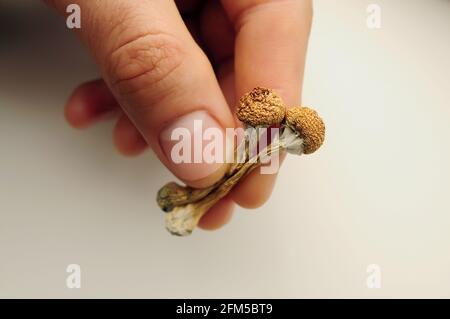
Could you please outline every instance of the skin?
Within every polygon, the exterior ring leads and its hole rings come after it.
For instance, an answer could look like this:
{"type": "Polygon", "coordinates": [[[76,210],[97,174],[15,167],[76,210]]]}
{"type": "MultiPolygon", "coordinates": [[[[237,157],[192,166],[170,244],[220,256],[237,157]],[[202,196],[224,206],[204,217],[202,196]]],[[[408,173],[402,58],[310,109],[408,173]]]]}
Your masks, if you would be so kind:
{"type": "MultiPolygon", "coordinates": [[[[286,105],[300,105],[305,58],[312,17],[312,0],[180,0],[175,2],[168,0],[137,1],[131,0],[46,0],[48,4],[64,16],[66,7],[71,3],[79,4],[82,9],[82,28],[76,32],[92,54],[102,74],[103,78],[82,84],[76,89],[66,104],[65,115],[69,124],[76,128],[86,128],[106,118],[117,121],[112,138],[119,152],[126,156],[137,156],[150,147],[165,165],[169,167],[159,145],[157,136],[166,122],[178,116],[194,110],[197,100],[205,104],[201,107],[213,115],[223,127],[235,127],[238,123],[233,115],[236,99],[257,86],[267,87],[275,90],[283,99],[286,105]],[[133,56],[139,56],[142,63],[129,69],[133,56]]],[[[270,197],[277,175],[261,175],[257,169],[240,183],[231,194],[222,200],[203,217],[199,226],[210,230],[219,228],[230,220],[235,203],[246,208],[255,208],[260,206],[270,197]]],[[[184,182],[195,187],[207,186],[219,179],[221,174],[217,173],[201,180],[184,182]]]]}

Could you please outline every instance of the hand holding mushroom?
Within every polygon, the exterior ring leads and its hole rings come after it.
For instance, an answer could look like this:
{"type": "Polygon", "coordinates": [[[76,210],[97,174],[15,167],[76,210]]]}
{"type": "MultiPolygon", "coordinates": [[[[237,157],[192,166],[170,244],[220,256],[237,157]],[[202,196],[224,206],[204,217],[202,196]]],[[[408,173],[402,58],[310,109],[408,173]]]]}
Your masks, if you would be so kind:
{"type": "Polygon", "coordinates": [[[325,136],[325,125],[315,110],[305,107],[294,107],[286,109],[281,98],[272,90],[258,87],[241,97],[236,113],[239,120],[244,123],[247,127],[256,129],[280,126],[280,136],[253,158],[248,150],[248,136],[236,150],[244,150],[244,161],[240,163],[235,163],[221,180],[212,186],[201,189],[197,189],[172,183],[167,184],[158,192],[157,201],[160,207],[166,212],[166,227],[173,235],[184,236],[189,235],[197,225],[200,219],[212,206],[229,193],[236,184],[251,171],[261,165],[260,157],[262,153],[273,155],[283,150],[297,155],[314,153],[322,144],[325,136]]]}

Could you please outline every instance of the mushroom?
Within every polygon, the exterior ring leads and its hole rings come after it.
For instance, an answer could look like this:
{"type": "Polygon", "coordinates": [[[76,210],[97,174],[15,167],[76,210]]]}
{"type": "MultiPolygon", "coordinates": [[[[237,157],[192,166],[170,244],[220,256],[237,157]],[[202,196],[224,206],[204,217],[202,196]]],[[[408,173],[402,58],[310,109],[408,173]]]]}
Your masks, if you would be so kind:
{"type": "Polygon", "coordinates": [[[240,121],[252,127],[265,127],[280,124],[284,119],[286,110],[283,102],[280,96],[272,90],[267,88],[257,87],[240,98],[236,113],[237,116],[240,121]]]}
{"type": "Polygon", "coordinates": [[[316,151],[323,144],[325,136],[325,126],[323,121],[315,110],[307,107],[292,107],[287,110],[286,115],[286,126],[289,128],[294,130],[303,141],[302,146],[302,152],[305,154],[310,154],[316,151]]]}

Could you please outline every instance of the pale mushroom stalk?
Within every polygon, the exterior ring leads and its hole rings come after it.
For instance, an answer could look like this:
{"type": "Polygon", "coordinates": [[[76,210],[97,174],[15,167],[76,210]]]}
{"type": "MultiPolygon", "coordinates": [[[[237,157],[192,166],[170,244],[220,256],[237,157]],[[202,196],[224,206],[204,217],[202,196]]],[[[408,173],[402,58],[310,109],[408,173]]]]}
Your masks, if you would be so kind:
{"type": "Polygon", "coordinates": [[[227,195],[239,181],[257,167],[261,165],[259,158],[263,153],[266,156],[271,156],[283,149],[282,143],[273,143],[257,155],[253,160],[249,160],[235,167],[217,186],[208,188],[201,191],[209,191],[202,198],[195,200],[190,199],[188,204],[177,206],[166,215],[166,227],[168,231],[174,235],[183,236],[191,234],[204,214],[221,199],[227,195]]]}

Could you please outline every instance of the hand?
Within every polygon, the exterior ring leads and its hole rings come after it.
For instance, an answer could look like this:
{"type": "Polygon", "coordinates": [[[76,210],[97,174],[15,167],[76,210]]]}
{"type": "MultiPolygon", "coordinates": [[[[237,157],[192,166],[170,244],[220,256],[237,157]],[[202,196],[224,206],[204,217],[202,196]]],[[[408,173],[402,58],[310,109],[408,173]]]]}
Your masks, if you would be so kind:
{"type": "MultiPolygon", "coordinates": [[[[46,0],[63,15],[69,4],[75,3],[81,6],[82,27],[77,33],[92,53],[101,71],[103,79],[86,83],[77,88],[66,105],[66,118],[73,127],[84,128],[111,113],[119,115],[114,132],[114,141],[119,151],[125,155],[136,155],[142,153],[149,145],[168,169],[187,184],[194,187],[203,187],[213,183],[222,177],[225,167],[221,164],[174,164],[170,158],[170,149],[173,144],[169,139],[171,128],[183,126],[192,130],[193,119],[202,119],[205,127],[227,128],[236,126],[232,108],[239,97],[257,86],[272,88],[280,94],[287,105],[300,105],[301,91],[306,51],[312,16],[312,0],[225,0],[219,1],[181,0],[177,1],[163,0],[140,1],[128,0],[46,0]],[[183,21],[183,14],[192,17],[183,21]]],[[[230,195],[222,200],[203,217],[200,226],[206,229],[216,229],[230,220],[234,203],[250,209],[262,205],[269,197],[276,179],[276,175],[261,175],[258,171],[254,171],[234,189],[230,195]]]]}

